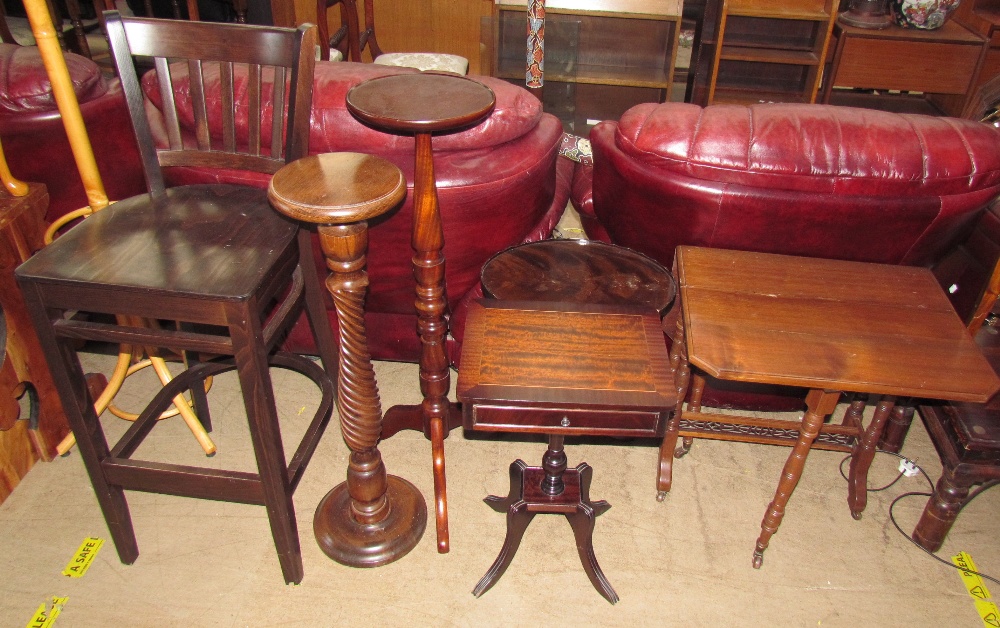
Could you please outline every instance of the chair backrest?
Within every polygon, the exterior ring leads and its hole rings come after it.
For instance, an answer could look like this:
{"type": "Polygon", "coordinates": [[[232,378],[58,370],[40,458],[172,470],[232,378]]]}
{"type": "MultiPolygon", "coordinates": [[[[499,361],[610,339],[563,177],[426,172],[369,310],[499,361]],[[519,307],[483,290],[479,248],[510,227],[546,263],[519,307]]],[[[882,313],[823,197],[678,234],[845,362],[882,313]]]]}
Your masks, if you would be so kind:
{"type": "Polygon", "coordinates": [[[140,151],[149,192],[161,195],[165,188],[161,167],[186,166],[246,170],[273,174],[284,164],[307,155],[316,41],[316,27],[307,24],[295,29],[234,24],[122,17],[117,11],[105,12],[110,49],[122,84],[140,151]],[[146,115],[144,96],[134,57],[152,58],[165,132],[164,147],[156,147],[146,115]],[[177,99],[190,99],[194,131],[183,133],[177,99]],[[206,93],[206,77],[218,73],[219,93],[206,93]]]}

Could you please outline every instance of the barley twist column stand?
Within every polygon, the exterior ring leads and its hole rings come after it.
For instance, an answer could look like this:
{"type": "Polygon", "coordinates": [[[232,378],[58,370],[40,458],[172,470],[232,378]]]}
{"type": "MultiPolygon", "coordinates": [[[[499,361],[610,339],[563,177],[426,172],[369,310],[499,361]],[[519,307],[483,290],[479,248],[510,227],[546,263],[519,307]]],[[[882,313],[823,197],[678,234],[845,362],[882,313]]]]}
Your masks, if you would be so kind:
{"type": "Polygon", "coordinates": [[[384,439],[403,429],[419,429],[431,440],[435,496],[437,547],[440,554],[449,551],[445,470],[444,440],[451,428],[461,424],[461,411],[446,399],[450,386],[449,364],[443,347],[447,328],[446,312],[444,239],[435,179],[431,145],[433,134],[452,132],[475,125],[489,116],[495,106],[495,96],[491,89],[475,80],[452,74],[423,72],[377,77],[352,87],[346,98],[347,107],[355,117],[372,127],[399,134],[411,134],[415,136],[413,256],[412,261],[416,287],[417,331],[421,339],[420,380],[423,403],[419,406],[395,406],[386,413],[384,439]]]}
{"type": "Polygon", "coordinates": [[[335,302],[340,334],[338,406],[343,436],[351,451],[346,481],[334,487],[319,504],[314,519],[314,532],[321,549],[336,562],[354,567],[374,567],[392,562],[408,553],[419,541],[426,527],[427,511],[423,498],[414,485],[397,476],[388,476],[377,446],[382,428],[382,410],[367,342],[363,316],[368,279],[365,267],[368,242],[367,220],[383,214],[398,205],[405,195],[405,178],[397,167],[384,159],[355,153],[333,153],[303,158],[283,167],[273,177],[268,192],[271,203],[280,212],[296,220],[317,224],[321,244],[330,273],[325,283],[335,302]]]}

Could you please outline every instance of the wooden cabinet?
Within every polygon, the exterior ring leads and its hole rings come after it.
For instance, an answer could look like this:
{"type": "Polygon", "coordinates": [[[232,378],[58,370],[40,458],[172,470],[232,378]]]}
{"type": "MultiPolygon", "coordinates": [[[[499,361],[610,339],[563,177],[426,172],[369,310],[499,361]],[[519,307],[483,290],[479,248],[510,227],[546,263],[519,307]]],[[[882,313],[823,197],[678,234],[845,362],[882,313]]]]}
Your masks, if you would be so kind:
{"type": "Polygon", "coordinates": [[[724,0],[719,17],[713,68],[709,84],[708,102],[749,103],[765,101],[786,102],[815,102],[822,77],[822,70],[828,47],[838,4],[833,0],[724,0]]]}
{"type": "Polygon", "coordinates": [[[953,17],[953,21],[960,23],[971,31],[983,37],[986,41],[986,49],[980,66],[976,73],[969,96],[966,102],[966,108],[973,99],[977,89],[992,78],[1000,74],[1000,0],[964,0],[956,10],[953,17]]]}
{"type": "Polygon", "coordinates": [[[837,24],[835,31],[837,43],[830,71],[830,79],[824,89],[823,102],[829,102],[835,96],[834,87],[864,88],[905,92],[917,92],[940,111],[949,115],[959,116],[967,95],[972,89],[984,49],[984,39],[951,19],[940,28],[933,30],[905,28],[894,25],[882,30],[863,29],[837,24]]]}
{"type": "Polygon", "coordinates": [[[5,356],[0,367],[0,502],[4,501],[37,460],[51,460],[57,455],[56,447],[69,432],[69,427],[20,290],[15,281],[14,270],[43,245],[43,235],[47,226],[42,219],[50,201],[45,185],[30,184],[28,194],[21,197],[12,196],[0,189],[0,304],[6,328],[5,356]],[[33,416],[23,416],[17,397],[33,397],[33,416]]]}
{"type": "MultiPolygon", "coordinates": [[[[545,34],[544,83],[541,96],[546,110],[561,118],[567,130],[584,136],[594,121],[618,118],[629,107],[644,102],[661,102],[666,99],[672,84],[681,17],[681,2],[677,0],[549,0],[546,4],[545,34]]],[[[524,85],[526,68],[526,2],[522,0],[498,0],[494,14],[493,43],[494,48],[492,74],[518,84],[524,85]]]]}

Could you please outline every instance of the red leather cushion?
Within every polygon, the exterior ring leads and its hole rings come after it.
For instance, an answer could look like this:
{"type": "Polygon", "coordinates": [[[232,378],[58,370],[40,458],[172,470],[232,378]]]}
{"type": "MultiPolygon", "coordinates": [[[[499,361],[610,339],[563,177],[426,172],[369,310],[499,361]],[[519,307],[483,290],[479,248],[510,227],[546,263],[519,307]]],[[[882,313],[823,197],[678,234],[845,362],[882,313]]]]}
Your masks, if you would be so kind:
{"type": "Polygon", "coordinates": [[[850,194],[881,197],[951,195],[1000,183],[1000,130],[974,121],[820,105],[780,104],[699,106],[680,103],[638,105],[622,115],[614,141],[622,152],[647,165],[700,179],[766,188],[845,195],[850,194]]]}
{"type": "MultiPolygon", "coordinates": [[[[10,114],[56,110],[57,106],[52,93],[49,79],[37,47],[0,43],[0,114],[10,114]]],[[[65,53],[66,63],[77,100],[82,103],[98,98],[107,92],[108,84],[95,63],[89,59],[72,53],[65,53]]]]}
{"type": "MultiPolygon", "coordinates": [[[[310,142],[310,153],[364,150],[364,147],[377,147],[379,153],[413,153],[414,140],[411,136],[389,135],[366,126],[355,119],[346,108],[346,94],[350,88],[364,80],[381,76],[415,72],[410,68],[343,62],[318,62],[315,74],[310,142]]],[[[473,78],[492,88],[496,96],[495,112],[484,122],[468,130],[434,137],[434,152],[487,148],[500,145],[522,136],[536,127],[542,114],[540,101],[525,91],[498,79],[477,76],[473,78]]],[[[186,65],[175,63],[172,67],[175,94],[183,128],[190,130],[193,126],[189,79],[186,65]]],[[[217,66],[205,65],[206,97],[209,104],[209,117],[212,136],[222,138],[219,116],[212,117],[212,104],[221,100],[217,66]]],[[[144,91],[155,107],[160,108],[162,101],[156,85],[155,73],[149,72],[142,79],[144,91]]],[[[234,89],[237,102],[246,102],[246,71],[237,74],[234,89]]],[[[265,75],[265,98],[264,125],[269,124],[271,116],[270,82],[265,75]]],[[[247,138],[246,117],[237,123],[237,138],[247,138]]],[[[269,138],[264,138],[263,146],[269,146],[269,138]]]]}

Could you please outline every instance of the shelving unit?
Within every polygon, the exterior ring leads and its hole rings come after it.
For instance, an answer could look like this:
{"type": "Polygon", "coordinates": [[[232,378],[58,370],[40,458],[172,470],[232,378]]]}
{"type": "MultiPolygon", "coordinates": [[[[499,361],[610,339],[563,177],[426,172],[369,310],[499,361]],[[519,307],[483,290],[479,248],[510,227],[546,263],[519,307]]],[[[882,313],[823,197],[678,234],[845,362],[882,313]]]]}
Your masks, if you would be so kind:
{"type": "Polygon", "coordinates": [[[822,71],[839,2],[832,0],[725,0],[720,13],[717,39],[708,97],[710,103],[750,103],[764,101],[814,103],[822,78],[822,71]]]}
{"type": "MultiPolygon", "coordinates": [[[[585,135],[589,126],[596,120],[616,119],[630,107],[641,102],[663,102],[672,84],[681,18],[681,0],[549,0],[546,5],[543,106],[561,119],[567,131],[585,135]]],[[[516,84],[524,85],[526,64],[526,2],[522,0],[498,0],[495,6],[494,25],[494,63],[492,74],[516,84]]]]}

